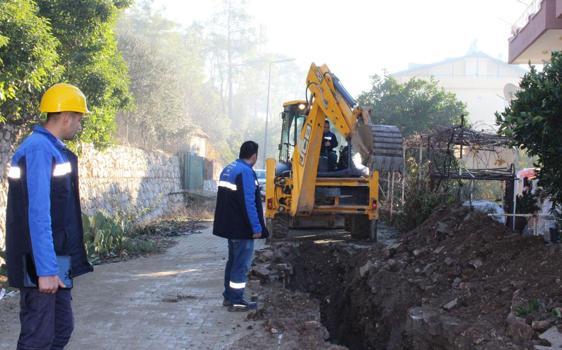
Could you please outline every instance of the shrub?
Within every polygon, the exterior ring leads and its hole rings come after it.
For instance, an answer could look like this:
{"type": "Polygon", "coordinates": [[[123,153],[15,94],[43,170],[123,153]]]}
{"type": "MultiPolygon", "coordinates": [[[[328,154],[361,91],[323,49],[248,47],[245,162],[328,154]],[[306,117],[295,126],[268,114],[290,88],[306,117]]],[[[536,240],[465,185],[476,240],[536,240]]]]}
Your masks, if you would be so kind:
{"type": "Polygon", "coordinates": [[[417,164],[413,157],[407,160],[407,169],[408,173],[406,177],[405,192],[406,200],[402,211],[396,217],[394,222],[395,226],[402,231],[408,231],[413,229],[421,224],[429,217],[436,207],[444,205],[453,204],[456,200],[456,186],[443,186],[433,190],[430,177],[422,174],[428,174],[428,163],[417,164]]]}

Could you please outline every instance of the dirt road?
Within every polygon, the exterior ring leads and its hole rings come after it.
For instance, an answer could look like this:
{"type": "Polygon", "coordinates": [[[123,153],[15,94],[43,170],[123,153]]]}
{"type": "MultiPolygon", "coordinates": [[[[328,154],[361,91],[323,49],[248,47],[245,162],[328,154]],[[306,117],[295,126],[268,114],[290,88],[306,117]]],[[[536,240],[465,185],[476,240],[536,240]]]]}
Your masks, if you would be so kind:
{"type": "MultiPolygon", "coordinates": [[[[164,254],[117,263],[96,266],[95,272],[76,279],[73,292],[76,326],[71,342],[67,348],[71,350],[85,349],[228,349],[238,340],[259,329],[258,322],[246,321],[246,313],[229,313],[222,305],[222,282],[226,251],[226,240],[212,236],[209,227],[198,234],[192,234],[178,238],[178,243],[164,254]]],[[[0,301],[0,349],[14,349],[19,331],[17,303],[19,296],[0,301]]]]}

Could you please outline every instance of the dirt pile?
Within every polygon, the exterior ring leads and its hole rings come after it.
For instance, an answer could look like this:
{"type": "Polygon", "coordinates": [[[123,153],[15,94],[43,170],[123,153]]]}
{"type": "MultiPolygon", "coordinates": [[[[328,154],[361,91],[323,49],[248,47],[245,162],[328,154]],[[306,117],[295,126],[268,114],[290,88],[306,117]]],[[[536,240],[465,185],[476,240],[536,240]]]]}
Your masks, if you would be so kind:
{"type": "Polygon", "coordinates": [[[310,293],[321,301],[322,321],[329,331],[333,340],[354,349],[529,349],[556,343],[560,337],[556,326],[562,323],[562,252],[559,246],[545,246],[541,238],[512,235],[505,228],[483,215],[463,208],[437,210],[425,223],[390,246],[377,244],[365,247],[348,241],[335,243],[323,241],[306,240],[298,244],[277,243],[271,265],[288,264],[292,273],[288,282],[289,287],[310,293]]]}

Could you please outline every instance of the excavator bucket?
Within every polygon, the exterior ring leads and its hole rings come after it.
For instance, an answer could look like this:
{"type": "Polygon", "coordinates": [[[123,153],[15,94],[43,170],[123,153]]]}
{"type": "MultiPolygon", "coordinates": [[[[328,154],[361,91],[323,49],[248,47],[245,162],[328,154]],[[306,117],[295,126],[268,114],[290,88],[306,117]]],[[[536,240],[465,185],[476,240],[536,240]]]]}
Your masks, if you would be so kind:
{"type": "Polygon", "coordinates": [[[398,172],[402,173],[404,169],[403,148],[403,139],[400,131],[397,126],[389,125],[374,125],[370,123],[370,110],[366,108],[361,108],[358,117],[351,134],[351,143],[353,152],[360,154],[363,165],[368,167],[371,171],[376,169],[380,172],[398,172]]]}
{"type": "Polygon", "coordinates": [[[379,125],[369,125],[371,132],[373,142],[372,155],[372,169],[384,172],[398,172],[403,173],[404,169],[403,148],[403,138],[398,127],[393,125],[379,125]]]}
{"type": "Polygon", "coordinates": [[[359,152],[363,165],[367,165],[371,163],[372,159],[373,149],[374,144],[372,131],[370,126],[360,122],[355,124],[355,125],[352,131],[351,138],[351,143],[352,149],[354,154],[359,152]]]}

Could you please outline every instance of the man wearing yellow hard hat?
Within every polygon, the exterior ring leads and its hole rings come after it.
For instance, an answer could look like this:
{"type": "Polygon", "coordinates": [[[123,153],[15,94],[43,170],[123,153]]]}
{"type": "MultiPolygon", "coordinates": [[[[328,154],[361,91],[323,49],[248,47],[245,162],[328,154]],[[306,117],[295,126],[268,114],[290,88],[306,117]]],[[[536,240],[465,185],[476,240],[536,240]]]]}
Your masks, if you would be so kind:
{"type": "Polygon", "coordinates": [[[20,289],[20,313],[21,329],[17,349],[63,349],[69,341],[73,328],[73,318],[71,304],[71,290],[74,277],[94,270],[87,259],[83,238],[78,177],[78,158],[65,145],[63,141],[72,139],[82,129],[81,120],[88,111],[85,95],[75,86],[62,83],[53,86],[44,93],[40,105],[40,112],[48,114],[44,125],[35,127],[32,132],[20,145],[13,156],[8,174],[9,185],[6,224],[6,257],[9,285],[20,289]]]}

